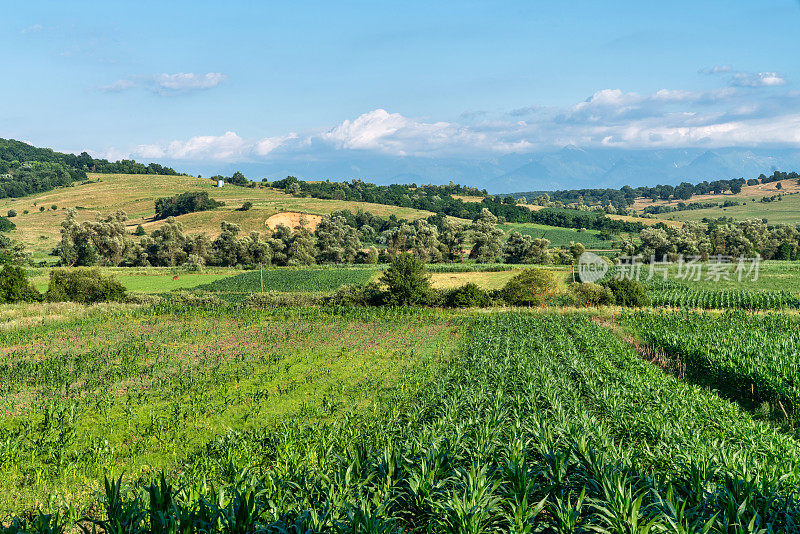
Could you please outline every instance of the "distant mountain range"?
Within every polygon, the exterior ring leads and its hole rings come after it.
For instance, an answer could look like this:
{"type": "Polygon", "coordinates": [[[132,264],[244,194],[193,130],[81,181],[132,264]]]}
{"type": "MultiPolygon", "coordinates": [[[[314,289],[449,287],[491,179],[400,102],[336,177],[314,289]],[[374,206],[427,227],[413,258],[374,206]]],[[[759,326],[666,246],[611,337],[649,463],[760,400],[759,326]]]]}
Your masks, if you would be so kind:
{"type": "Polygon", "coordinates": [[[485,159],[402,157],[359,152],[331,153],[316,158],[277,157],[269,162],[216,165],[197,165],[187,168],[187,162],[169,161],[169,165],[208,176],[219,173],[229,175],[238,169],[250,178],[277,179],[290,175],[309,180],[327,179],[338,181],[358,178],[377,184],[404,183],[425,183],[442,184],[452,181],[485,189],[492,193],[503,193],[565,189],[641,186],[744,177],[751,178],[774,170],[800,171],[800,149],[744,149],[740,148],[639,150],[582,148],[570,145],[557,150],[528,154],[514,154],[485,159]]]}

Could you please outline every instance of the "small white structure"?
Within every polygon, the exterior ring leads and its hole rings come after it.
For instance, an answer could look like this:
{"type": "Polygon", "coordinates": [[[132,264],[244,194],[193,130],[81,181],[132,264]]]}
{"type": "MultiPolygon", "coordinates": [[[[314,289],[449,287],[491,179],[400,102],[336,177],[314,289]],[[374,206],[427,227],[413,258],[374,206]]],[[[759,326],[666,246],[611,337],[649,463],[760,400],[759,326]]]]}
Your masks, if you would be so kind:
{"type": "Polygon", "coordinates": [[[217,180],[217,185],[215,185],[219,188],[222,188],[224,184],[224,181],[220,179],[221,180],[217,180]]]}

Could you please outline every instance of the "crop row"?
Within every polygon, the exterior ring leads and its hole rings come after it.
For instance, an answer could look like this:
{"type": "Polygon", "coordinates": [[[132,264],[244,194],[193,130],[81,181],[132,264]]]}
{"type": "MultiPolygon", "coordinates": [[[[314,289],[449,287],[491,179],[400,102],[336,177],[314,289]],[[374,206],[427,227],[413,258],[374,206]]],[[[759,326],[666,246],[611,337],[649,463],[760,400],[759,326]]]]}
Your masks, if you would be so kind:
{"type": "Polygon", "coordinates": [[[775,314],[754,316],[741,311],[729,311],[721,315],[705,313],[677,312],[664,312],[660,313],[636,312],[624,315],[620,322],[642,340],[660,348],[672,359],[681,361],[690,379],[709,386],[755,410],[762,415],[788,421],[793,426],[800,403],[800,369],[797,364],[800,351],[800,322],[795,315],[775,314]]]}
{"type": "MultiPolygon", "coordinates": [[[[104,513],[95,519],[101,529],[128,532],[162,531],[293,532],[642,532],[795,532],[800,511],[794,491],[799,481],[800,444],[771,426],[753,420],[739,408],[704,389],[673,379],[643,360],[612,333],[584,316],[500,315],[478,318],[460,356],[422,383],[408,384],[372,415],[353,416],[322,423],[290,421],[276,427],[229,433],[212,441],[180,466],[181,477],[173,482],[156,478],[127,489],[108,480],[104,513]]],[[[59,520],[54,516],[45,521],[51,526],[59,520]]]]}
{"type": "Polygon", "coordinates": [[[686,308],[719,309],[773,310],[780,309],[795,309],[800,308],[800,297],[787,291],[753,291],[742,289],[719,290],[697,289],[686,287],[658,290],[649,291],[653,306],[686,308]]]}

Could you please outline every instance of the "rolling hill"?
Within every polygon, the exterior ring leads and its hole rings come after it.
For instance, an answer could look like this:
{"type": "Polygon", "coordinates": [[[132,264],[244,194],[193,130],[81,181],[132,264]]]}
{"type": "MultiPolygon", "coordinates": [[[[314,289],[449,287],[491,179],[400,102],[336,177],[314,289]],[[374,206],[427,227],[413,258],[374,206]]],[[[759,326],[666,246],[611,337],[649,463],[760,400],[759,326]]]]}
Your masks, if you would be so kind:
{"type": "MultiPolygon", "coordinates": [[[[322,215],[345,209],[355,212],[360,209],[385,217],[392,215],[409,220],[431,216],[432,212],[371,203],[294,197],[276,189],[241,187],[229,184],[218,189],[211,180],[187,176],[104,174],[89,174],[87,181],[45,192],[15,199],[8,198],[0,200],[0,215],[13,209],[18,215],[12,219],[18,228],[9,232],[9,236],[24,243],[37,259],[43,259],[60,240],[60,223],[65,217],[67,209],[77,208],[80,221],[92,219],[98,214],[122,210],[126,212],[132,229],[141,224],[149,234],[164,222],[153,220],[155,198],[170,196],[187,191],[208,191],[212,198],[226,202],[225,206],[209,211],[190,213],[177,218],[188,233],[205,233],[211,236],[218,235],[222,221],[240,224],[243,232],[264,231],[271,216],[285,212],[322,215]],[[253,203],[252,209],[245,211],[238,210],[246,200],[253,203]]],[[[296,216],[287,215],[286,220],[294,220],[296,216]]]]}

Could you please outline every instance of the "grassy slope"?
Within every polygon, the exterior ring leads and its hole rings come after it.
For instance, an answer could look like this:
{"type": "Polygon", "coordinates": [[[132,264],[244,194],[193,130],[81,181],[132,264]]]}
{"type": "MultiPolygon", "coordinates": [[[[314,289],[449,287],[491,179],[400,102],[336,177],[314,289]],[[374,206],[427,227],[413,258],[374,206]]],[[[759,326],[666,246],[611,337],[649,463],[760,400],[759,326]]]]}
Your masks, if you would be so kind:
{"type": "Polygon", "coordinates": [[[569,246],[571,242],[579,242],[591,249],[606,249],[611,247],[611,243],[603,240],[599,237],[599,232],[595,230],[588,230],[581,232],[575,229],[557,227],[539,224],[529,223],[504,223],[498,227],[508,234],[514,231],[537,238],[543,237],[549,240],[552,247],[560,247],[569,246]]]}
{"type": "MultiPolygon", "coordinates": [[[[782,190],[777,189],[777,182],[750,186],[744,186],[739,194],[705,195],[698,195],[685,202],[692,203],[716,202],[720,203],[730,200],[747,203],[742,205],[725,208],[720,207],[697,210],[680,211],[659,216],[680,221],[698,221],[706,217],[714,218],[725,216],[741,220],[749,218],[766,218],[771,224],[794,224],[800,222],[800,185],[794,180],[782,180],[782,190]],[[757,202],[764,196],[770,197],[774,195],[782,195],[783,199],[779,202],[763,203],[757,202]]],[[[649,199],[639,198],[632,207],[638,211],[650,206],[668,205],[673,206],[677,205],[678,200],[653,202],[649,199]]]]}
{"type": "Polygon", "coordinates": [[[217,189],[210,180],[186,176],[108,175],[90,174],[90,183],[80,184],[18,199],[0,199],[0,215],[12,208],[19,214],[13,220],[18,228],[8,235],[22,242],[40,258],[54,247],[59,237],[60,225],[65,216],[64,209],[81,207],[78,213],[80,220],[94,219],[96,213],[123,210],[127,213],[132,227],[141,223],[149,232],[161,225],[161,221],[152,221],[155,199],[189,191],[208,191],[213,198],[225,201],[226,206],[212,211],[188,214],[178,218],[188,233],[205,232],[210,235],[216,235],[223,220],[241,225],[244,232],[263,231],[267,217],[280,212],[289,211],[323,215],[346,208],[354,212],[360,209],[382,216],[395,215],[400,218],[413,219],[430,216],[431,212],[369,203],[292,197],[280,191],[267,188],[248,188],[229,185],[217,189]],[[235,211],[246,201],[253,202],[253,208],[247,212],[235,211]],[[42,205],[47,209],[43,212],[38,211],[42,205]],[[58,209],[52,210],[51,205],[56,205],[58,209]]]}

